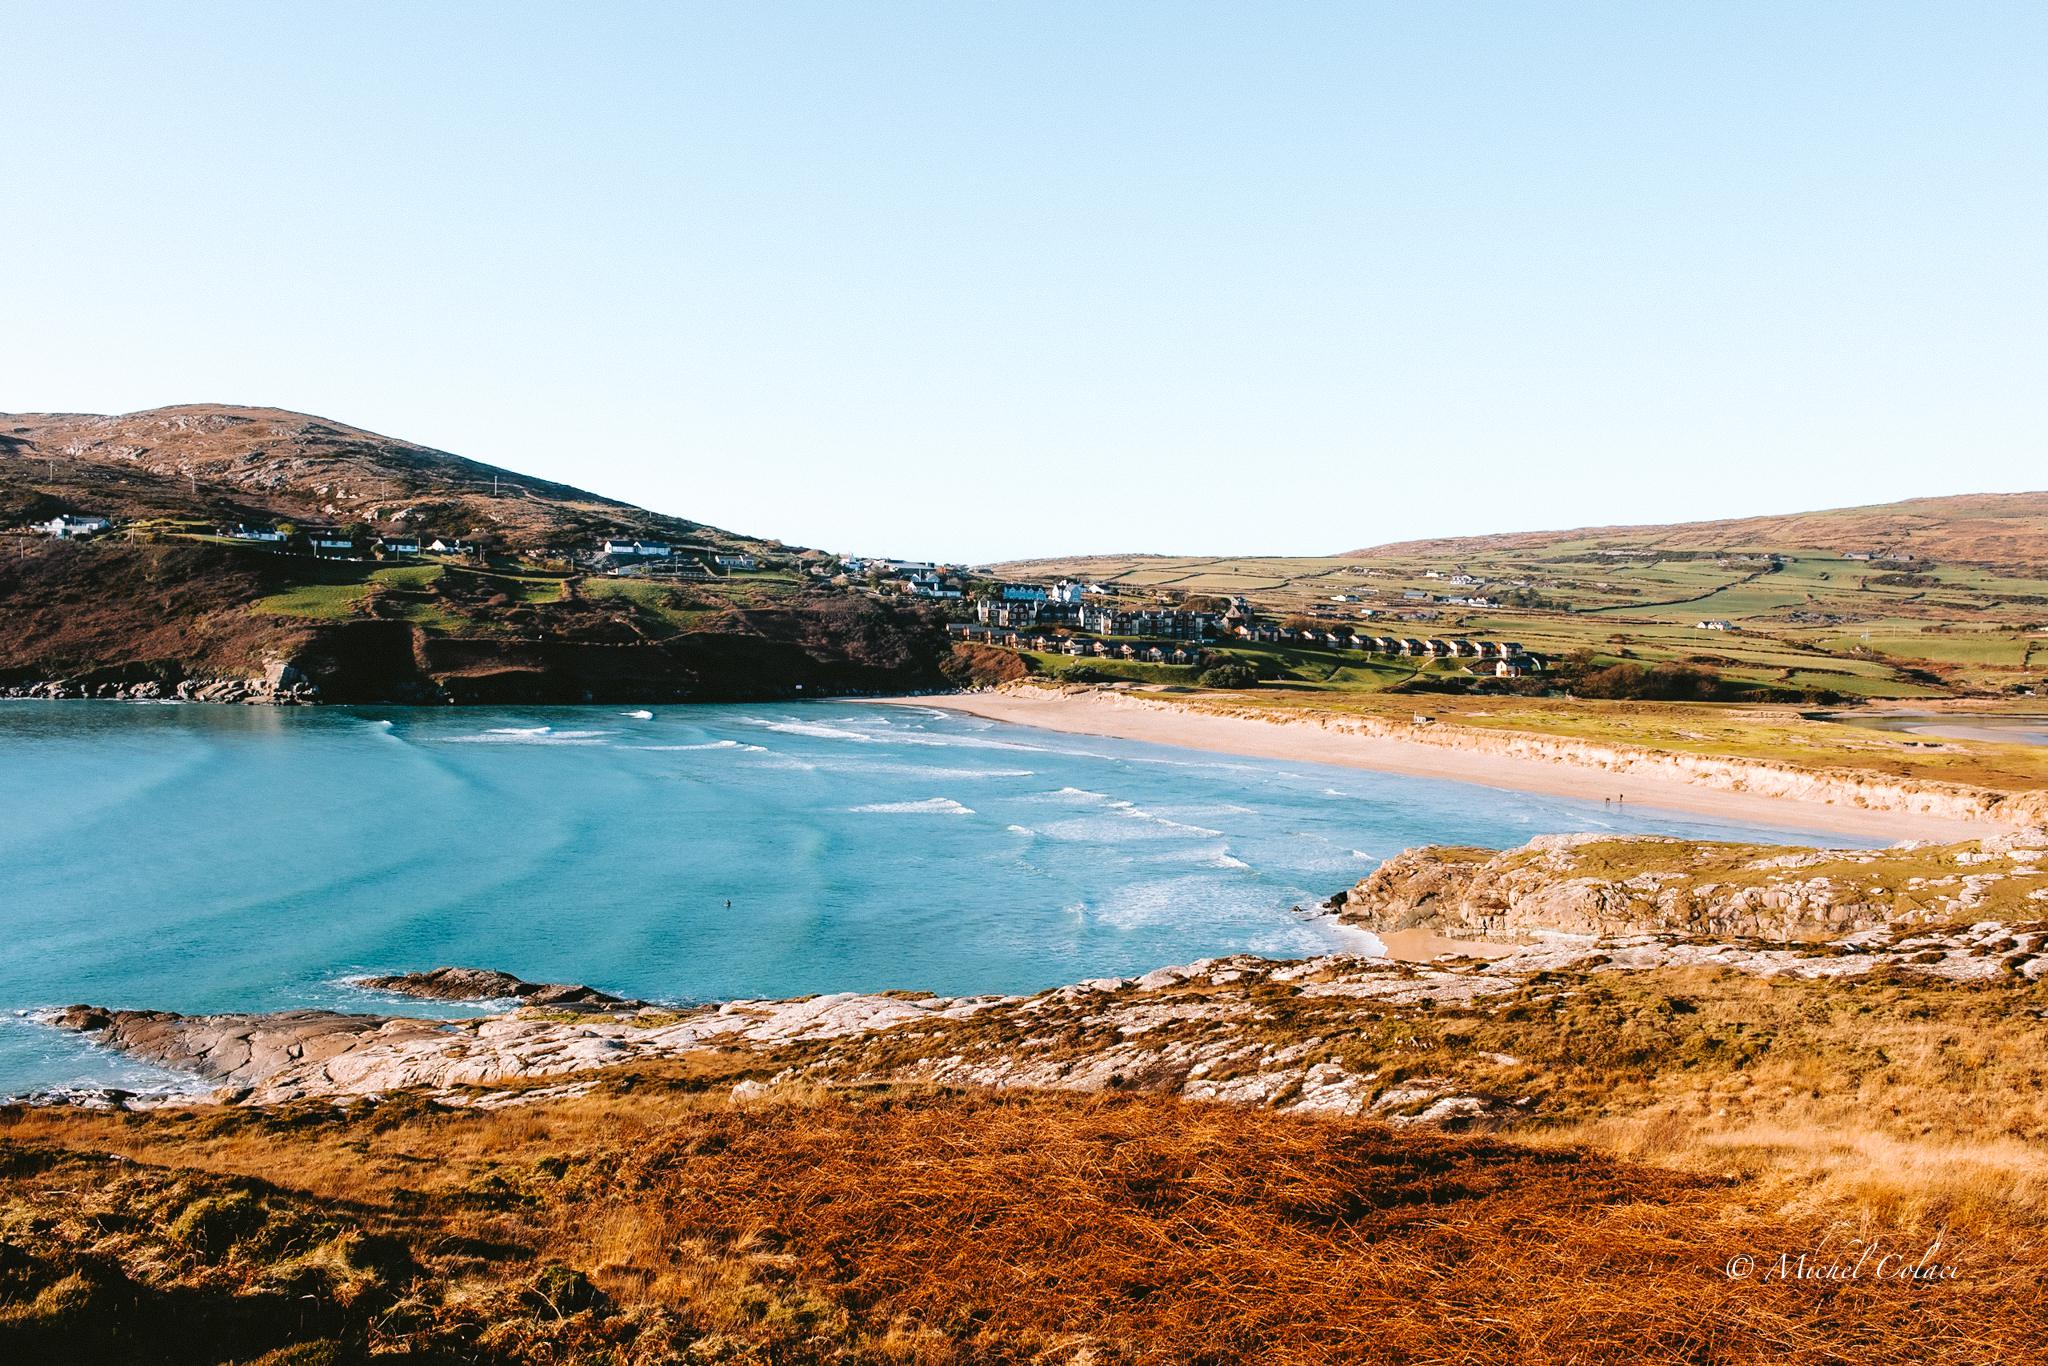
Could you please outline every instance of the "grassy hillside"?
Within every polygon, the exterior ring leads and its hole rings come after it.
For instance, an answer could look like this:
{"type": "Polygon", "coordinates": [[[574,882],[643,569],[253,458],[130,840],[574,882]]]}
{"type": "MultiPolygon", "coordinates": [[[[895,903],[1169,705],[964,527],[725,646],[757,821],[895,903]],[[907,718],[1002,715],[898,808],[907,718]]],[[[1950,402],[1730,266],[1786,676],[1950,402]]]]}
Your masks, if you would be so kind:
{"type": "Polygon", "coordinates": [[[1675,524],[1585,528],[1400,542],[1352,552],[1358,558],[1483,555],[1489,553],[1566,548],[1692,550],[1797,549],[1835,558],[1850,552],[1888,552],[1897,558],[1918,558],[2002,568],[2048,571],[2048,491],[2007,494],[1970,494],[1801,513],[1675,524]]]}
{"type": "MultiPolygon", "coordinates": [[[[1885,507],[1729,522],[1523,534],[1398,544],[1331,557],[1100,557],[1018,563],[1001,571],[1016,577],[1080,576],[1135,595],[1241,595],[1273,615],[1297,615],[1395,634],[1506,638],[1552,656],[1584,655],[1591,666],[1686,664],[1766,695],[1868,699],[2002,694],[2048,684],[2048,493],[1919,500],[1885,507]],[[1916,556],[1906,563],[1844,558],[1867,551],[1916,556]],[[1730,630],[1699,630],[1704,621],[1727,622],[1730,630]]],[[[1313,671],[1293,670],[1293,682],[1321,686],[1313,671]]]]}

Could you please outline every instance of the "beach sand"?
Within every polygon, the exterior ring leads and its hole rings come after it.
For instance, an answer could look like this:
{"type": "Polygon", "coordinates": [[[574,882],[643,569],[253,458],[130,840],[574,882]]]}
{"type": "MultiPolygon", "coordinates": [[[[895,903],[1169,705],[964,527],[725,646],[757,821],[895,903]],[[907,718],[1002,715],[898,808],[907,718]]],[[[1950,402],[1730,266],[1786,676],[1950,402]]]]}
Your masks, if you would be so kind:
{"type": "Polygon", "coordinates": [[[1725,790],[1674,776],[1622,774],[1560,762],[1461,750],[1445,746],[1326,729],[1310,720],[1272,721],[1221,715],[1178,706],[1163,698],[1126,698],[1113,693],[1023,689],[881,700],[886,704],[926,706],[1055,731],[1128,739],[1234,755],[1316,763],[1463,782],[1496,788],[1595,801],[1605,798],[1744,824],[1890,841],[1917,839],[1951,842],[2008,834],[2011,827],[1992,821],[1851,806],[1725,790]]]}

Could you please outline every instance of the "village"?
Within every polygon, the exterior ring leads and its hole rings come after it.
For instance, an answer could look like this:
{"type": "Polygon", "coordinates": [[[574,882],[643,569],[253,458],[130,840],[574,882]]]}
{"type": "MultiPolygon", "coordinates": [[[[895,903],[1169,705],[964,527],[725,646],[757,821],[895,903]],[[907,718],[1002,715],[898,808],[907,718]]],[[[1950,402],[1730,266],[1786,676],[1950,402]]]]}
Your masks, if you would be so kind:
{"type": "MultiPolygon", "coordinates": [[[[82,541],[116,532],[165,532],[174,536],[216,540],[288,554],[296,553],[327,560],[375,561],[410,560],[432,557],[482,562],[489,558],[481,542],[449,534],[404,533],[376,534],[366,528],[296,524],[288,522],[165,527],[146,523],[118,527],[106,516],[67,513],[26,525],[24,531],[53,539],[82,541]]],[[[759,570],[759,558],[751,553],[723,551],[708,546],[678,545],[658,539],[613,535],[582,547],[555,547],[539,551],[529,558],[575,566],[611,576],[710,579],[733,573],[759,570]]]]}
{"type": "MultiPolygon", "coordinates": [[[[1139,593],[1098,583],[1064,578],[1050,584],[987,579],[972,571],[928,562],[844,557],[841,562],[849,578],[862,578],[878,593],[899,593],[945,605],[960,617],[948,624],[956,642],[1069,658],[1205,667],[1223,661],[1230,645],[1266,645],[1352,653],[1391,660],[1462,662],[1466,674],[1514,679],[1543,669],[1544,661],[1513,640],[1370,633],[1350,627],[1296,617],[1278,621],[1263,617],[1243,595],[1220,599],[1139,593]]],[[[1435,619],[1438,613],[1417,611],[1410,620],[1435,619]]],[[[1376,614],[1368,608],[1357,613],[1364,619],[1376,614]]],[[[1355,604],[1355,595],[1333,599],[1355,604]]]]}
{"type": "MultiPolygon", "coordinates": [[[[838,553],[708,535],[656,536],[643,526],[588,521],[541,544],[518,545],[487,527],[434,533],[431,514],[328,524],[110,516],[88,504],[13,526],[9,533],[68,542],[193,540],[328,563],[388,594],[421,590],[434,566],[490,575],[588,581],[592,595],[649,604],[652,611],[690,611],[665,590],[709,589],[725,597],[841,592],[921,605],[957,645],[1014,652],[1029,672],[1055,678],[1238,687],[1247,671],[1266,682],[1341,688],[1573,687],[1588,669],[1687,667],[1730,679],[1730,691],[1820,697],[1924,694],[1939,680],[1898,668],[1887,652],[1931,647],[1844,630],[1857,613],[1816,609],[1920,592],[1931,582],[1931,557],[1850,547],[1803,556],[1770,551],[1662,552],[1599,546],[1548,560],[1462,555],[1303,562],[1299,568],[1271,561],[1124,562],[1113,557],[1007,567],[838,553]]],[[[332,613],[361,596],[272,593],[261,611],[332,613]]],[[[560,599],[564,589],[525,581],[496,587],[527,606],[560,599]]],[[[1953,634],[1925,639],[1953,653],[1978,649],[1976,638],[1953,634]]]]}

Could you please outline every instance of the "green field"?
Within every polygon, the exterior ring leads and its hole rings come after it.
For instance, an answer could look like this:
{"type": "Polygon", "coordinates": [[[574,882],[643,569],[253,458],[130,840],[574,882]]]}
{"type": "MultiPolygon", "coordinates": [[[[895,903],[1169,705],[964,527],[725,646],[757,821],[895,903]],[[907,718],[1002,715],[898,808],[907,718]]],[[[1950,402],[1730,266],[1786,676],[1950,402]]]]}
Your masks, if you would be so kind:
{"type": "Polygon", "coordinates": [[[559,603],[565,599],[567,583],[562,577],[492,571],[435,562],[388,565],[327,564],[320,568],[326,580],[295,585],[252,603],[252,611],[324,622],[371,616],[385,620],[401,620],[444,633],[457,634],[478,625],[462,612],[459,599],[504,599],[527,606],[559,603]]]}
{"type": "MultiPolygon", "coordinates": [[[[1508,639],[1551,657],[1588,656],[1592,666],[1682,664],[1711,670],[1736,683],[1777,690],[1823,690],[1847,697],[1901,698],[2004,693],[2048,684],[2048,580],[1975,566],[1915,565],[1910,570],[1796,547],[1682,551],[1628,548],[1590,539],[1563,540],[1532,548],[1464,549],[1458,554],[1379,554],[1356,557],[1098,557],[1004,565],[1005,578],[1083,578],[1137,599],[1241,596],[1270,618],[1302,617],[1371,633],[1508,639]],[[1727,620],[1730,632],[1694,629],[1704,620],[1727,620]],[[1448,598],[1497,598],[1500,606],[1471,606],[1448,598]],[[1470,575],[1478,584],[1452,585],[1452,575],[1470,575]],[[1429,594],[1435,601],[1410,600],[1410,591],[1429,594]]],[[[1372,690],[1399,680],[1400,663],[1289,659],[1286,670],[1307,686],[1372,690]]]]}
{"type": "Polygon", "coordinates": [[[576,592],[590,601],[614,600],[630,603],[678,629],[687,629],[706,618],[717,615],[720,609],[701,607],[698,591],[703,586],[693,581],[686,587],[643,579],[595,577],[578,581],[576,592]]]}

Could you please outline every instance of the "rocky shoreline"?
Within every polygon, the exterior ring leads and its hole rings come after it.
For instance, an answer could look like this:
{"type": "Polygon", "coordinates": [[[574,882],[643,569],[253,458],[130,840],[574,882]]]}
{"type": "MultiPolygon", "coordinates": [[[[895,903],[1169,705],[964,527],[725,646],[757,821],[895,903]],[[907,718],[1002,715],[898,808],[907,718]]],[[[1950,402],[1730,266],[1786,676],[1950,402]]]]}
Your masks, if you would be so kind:
{"type": "Polygon", "coordinates": [[[740,1001],[678,1013],[645,1006],[583,1013],[531,1006],[479,1019],[454,1021],[316,1011],[188,1016],[159,1011],[69,1006],[46,1021],[118,1052],[213,1083],[216,1103],[255,1105],[307,1100],[342,1102],[413,1090],[445,1103],[494,1107],[563,1095],[589,1072],[713,1051],[752,1055],[775,1070],[770,1079],[740,1083],[738,1099],[777,1083],[865,1084],[910,1081],[977,1087],[1140,1091],[1402,1123],[1473,1124],[1516,1112],[1522,1098],[1437,1079],[1358,1073],[1325,1056],[1357,1031],[1361,1014],[1501,1011],[1557,978],[1694,969],[1843,982],[1890,973],[1936,980],[2029,986],[2048,974],[2048,925],[2017,927],[1994,921],[1936,931],[1878,929],[1817,943],[1703,942],[1672,934],[1593,938],[1560,934],[1497,959],[1451,958],[1420,965],[1351,954],[1282,962],[1241,955],[1165,968],[1134,978],[1097,979],[1024,997],[918,997],[839,994],[781,1001],[740,1001]]]}
{"type": "Polygon", "coordinates": [[[1347,953],[1286,962],[1241,955],[1013,997],[850,993],[675,1009],[469,967],[363,980],[362,985],[434,999],[512,1000],[514,1009],[460,1021],[315,1010],[202,1016],[73,1005],[45,1021],[97,1044],[211,1083],[220,1103],[343,1102],[405,1090],[457,1105],[513,1105],[591,1084],[583,1073],[715,1053],[760,1070],[735,1096],[778,1082],[869,1084],[907,1081],[978,1087],[1145,1092],[1407,1123],[1483,1125],[1528,1112],[1536,1094],[1517,1059],[1484,1052],[1453,1075],[1346,1064],[1362,1039],[1437,1029],[1448,1019],[1491,1022],[1512,1040],[1526,1011],[1587,993],[1612,976],[1705,972],[1856,987],[1860,981],[1958,983],[2028,992],[2048,975],[2048,838],[1870,851],[1797,850],[1648,838],[1550,837],[1510,852],[1433,848],[1402,854],[1330,904],[1345,923],[1375,932],[1417,929],[1514,945],[1499,956],[1446,955],[1422,964],[1347,953]]]}
{"type": "Polygon", "coordinates": [[[0,700],[75,700],[170,701],[223,704],[279,705],[315,705],[322,700],[318,685],[289,663],[275,663],[260,677],[192,677],[169,683],[155,679],[131,681],[86,682],[69,678],[0,685],[0,700]]]}

